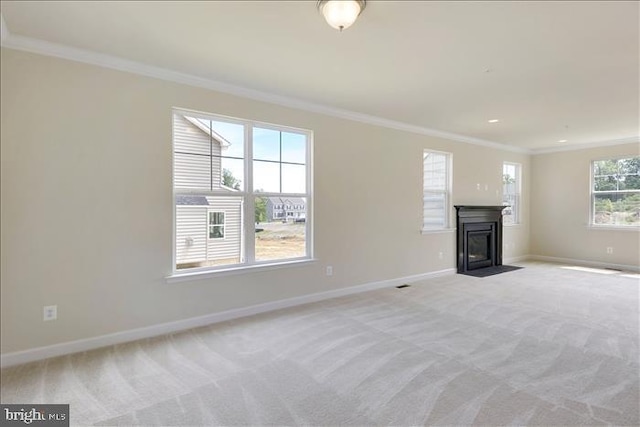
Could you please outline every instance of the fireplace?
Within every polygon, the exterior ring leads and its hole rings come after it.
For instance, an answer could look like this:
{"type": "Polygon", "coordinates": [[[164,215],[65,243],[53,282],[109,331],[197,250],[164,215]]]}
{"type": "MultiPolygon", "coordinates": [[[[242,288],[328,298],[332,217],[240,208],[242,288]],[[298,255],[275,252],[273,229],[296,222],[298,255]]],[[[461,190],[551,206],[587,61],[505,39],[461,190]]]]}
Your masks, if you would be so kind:
{"type": "Polygon", "coordinates": [[[502,265],[502,211],[506,206],[455,206],[457,214],[457,273],[463,273],[473,270],[502,265]]]}

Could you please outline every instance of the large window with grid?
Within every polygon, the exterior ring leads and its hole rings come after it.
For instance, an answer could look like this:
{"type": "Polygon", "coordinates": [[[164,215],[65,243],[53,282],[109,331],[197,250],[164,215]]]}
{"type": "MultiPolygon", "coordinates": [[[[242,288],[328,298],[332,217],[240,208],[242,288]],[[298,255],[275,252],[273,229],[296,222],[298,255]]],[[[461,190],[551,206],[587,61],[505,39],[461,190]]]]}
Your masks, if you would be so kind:
{"type": "Polygon", "coordinates": [[[423,231],[443,230],[449,227],[449,220],[451,184],[451,154],[447,153],[428,150],[424,150],[423,155],[423,231]]]}
{"type": "Polygon", "coordinates": [[[175,212],[174,233],[174,271],[178,273],[228,269],[303,260],[311,257],[311,202],[311,153],[312,135],[309,131],[178,109],[173,110],[173,185],[175,212]]]}
{"type": "Polygon", "coordinates": [[[521,165],[516,163],[511,163],[505,162],[503,165],[503,205],[507,207],[503,211],[503,224],[506,225],[520,224],[521,185],[521,165]]]}
{"type": "Polygon", "coordinates": [[[591,224],[597,226],[636,227],[640,226],[640,156],[630,157],[592,161],[591,167],[591,224]]]}

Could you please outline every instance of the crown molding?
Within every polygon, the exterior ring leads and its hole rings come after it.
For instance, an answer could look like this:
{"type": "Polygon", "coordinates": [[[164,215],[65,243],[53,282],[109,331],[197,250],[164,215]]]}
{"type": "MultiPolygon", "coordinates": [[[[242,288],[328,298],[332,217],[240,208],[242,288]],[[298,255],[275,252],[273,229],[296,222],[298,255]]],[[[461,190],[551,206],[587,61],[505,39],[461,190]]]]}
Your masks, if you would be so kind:
{"type": "Polygon", "coordinates": [[[633,136],[631,137],[623,138],[614,140],[600,141],[581,144],[575,144],[566,146],[554,147],[549,147],[530,150],[530,154],[534,155],[579,150],[602,147],[619,145],[632,143],[636,143],[640,144],[640,136],[633,136]]]}
{"type": "Polygon", "coordinates": [[[0,13],[1,35],[0,45],[5,48],[17,50],[74,61],[172,82],[219,92],[268,103],[386,128],[501,150],[531,155],[616,145],[640,141],[638,136],[616,140],[571,145],[560,147],[546,147],[535,149],[524,148],[420,126],[348,110],[333,107],[235,85],[125,59],[115,56],[105,54],[10,33],[3,15],[0,13]]]}
{"type": "Polygon", "coordinates": [[[2,18],[2,47],[70,60],[173,82],[197,87],[287,107],[387,128],[481,146],[502,150],[529,154],[531,150],[490,141],[419,126],[375,116],[314,103],[294,98],[273,94],[209,79],[108,55],[33,38],[11,34],[2,18]]]}

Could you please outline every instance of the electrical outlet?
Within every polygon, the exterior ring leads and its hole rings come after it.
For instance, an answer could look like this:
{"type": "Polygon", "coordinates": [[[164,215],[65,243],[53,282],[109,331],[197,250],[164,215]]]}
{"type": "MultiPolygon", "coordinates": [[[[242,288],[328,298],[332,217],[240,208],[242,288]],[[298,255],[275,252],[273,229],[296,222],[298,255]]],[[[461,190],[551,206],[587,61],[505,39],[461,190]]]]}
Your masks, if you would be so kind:
{"type": "Polygon", "coordinates": [[[609,254],[613,254],[613,247],[607,247],[606,249],[606,253],[609,254]]]}
{"type": "Polygon", "coordinates": [[[49,321],[56,320],[57,318],[57,305],[53,305],[49,306],[44,306],[43,309],[43,321],[49,321]]]}
{"type": "Polygon", "coordinates": [[[326,269],[326,276],[332,276],[333,274],[333,267],[331,266],[327,266],[326,269]]]}

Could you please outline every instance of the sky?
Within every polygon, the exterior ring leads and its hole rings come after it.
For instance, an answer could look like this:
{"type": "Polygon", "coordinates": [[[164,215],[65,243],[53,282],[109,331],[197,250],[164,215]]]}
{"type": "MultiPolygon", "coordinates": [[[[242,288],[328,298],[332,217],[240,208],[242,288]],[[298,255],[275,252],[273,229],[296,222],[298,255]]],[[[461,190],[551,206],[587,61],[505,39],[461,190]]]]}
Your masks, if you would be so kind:
{"type": "MultiPolygon", "coordinates": [[[[304,193],[306,184],[305,164],[306,160],[306,134],[290,132],[281,132],[267,128],[253,127],[253,160],[254,188],[269,192],[304,193]],[[278,163],[281,162],[299,163],[295,164],[278,163]],[[282,184],[279,178],[282,173],[282,184]]],[[[244,126],[239,124],[216,121],[212,121],[212,129],[229,141],[230,146],[222,150],[222,167],[231,171],[234,177],[242,181],[241,188],[245,189],[243,160],[228,157],[244,158],[244,126]]]]}

